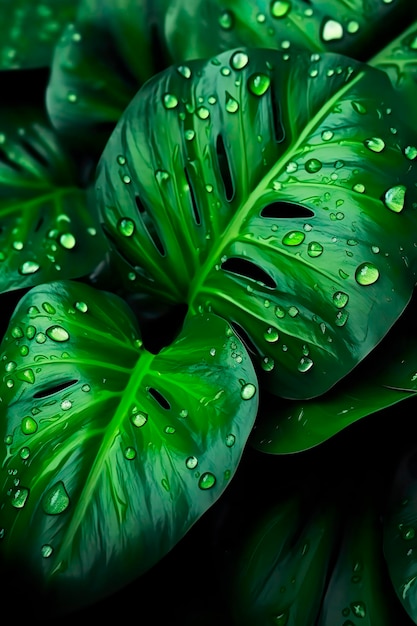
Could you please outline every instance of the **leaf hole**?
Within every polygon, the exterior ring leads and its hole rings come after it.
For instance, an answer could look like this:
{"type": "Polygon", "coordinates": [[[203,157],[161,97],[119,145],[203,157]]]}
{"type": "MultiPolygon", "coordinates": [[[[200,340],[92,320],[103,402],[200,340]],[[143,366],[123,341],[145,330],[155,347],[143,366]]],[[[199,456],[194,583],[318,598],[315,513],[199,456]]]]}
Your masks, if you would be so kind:
{"type": "Polygon", "coordinates": [[[247,350],[251,353],[256,355],[260,353],[258,350],[246,331],[245,331],[241,325],[235,322],[231,322],[231,325],[235,333],[244,344],[247,350]]]}
{"type": "Polygon", "coordinates": [[[148,210],[142,202],[139,196],[135,194],[135,202],[143,223],[148,235],[155,247],[161,255],[161,256],[165,256],[165,249],[157,230],[153,220],[149,214],[148,210]]]}
{"type": "Polygon", "coordinates": [[[264,270],[256,264],[251,261],[237,257],[230,257],[221,264],[222,269],[231,273],[244,277],[262,284],[271,289],[276,289],[277,285],[274,279],[264,270]]]}
{"type": "Polygon", "coordinates": [[[194,191],[188,171],[185,168],[185,174],[189,189],[190,196],[193,213],[194,219],[197,225],[201,225],[201,218],[194,191]]]}
{"type": "Polygon", "coordinates": [[[171,406],[167,399],[158,391],[154,388],[150,386],[147,390],[149,393],[163,409],[168,410],[170,410],[171,406]]]}
{"type": "Polygon", "coordinates": [[[278,219],[299,218],[310,218],[315,216],[314,212],[310,209],[300,204],[288,202],[273,202],[264,207],[261,212],[262,217],[278,219]]]}
{"type": "Polygon", "coordinates": [[[216,147],[216,151],[218,163],[219,171],[222,178],[225,192],[226,199],[230,202],[233,198],[234,194],[234,189],[233,180],[228,157],[223,139],[220,134],[217,138],[216,147]]]}
{"type": "Polygon", "coordinates": [[[66,381],[50,387],[47,387],[42,390],[35,393],[33,397],[36,399],[45,398],[55,394],[66,389],[75,384],[78,383],[78,379],[73,379],[66,381]]]}
{"type": "Polygon", "coordinates": [[[44,222],[44,218],[42,215],[37,222],[36,226],[34,230],[34,232],[38,232],[41,228],[44,222]]]}

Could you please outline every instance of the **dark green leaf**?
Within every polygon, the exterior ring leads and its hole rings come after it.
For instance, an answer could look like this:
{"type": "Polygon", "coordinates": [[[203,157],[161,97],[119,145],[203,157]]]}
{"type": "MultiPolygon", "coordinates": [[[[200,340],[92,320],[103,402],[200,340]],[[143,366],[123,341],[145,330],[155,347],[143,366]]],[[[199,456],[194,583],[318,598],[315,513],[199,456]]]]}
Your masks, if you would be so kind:
{"type": "Polygon", "coordinates": [[[50,65],[54,46],[65,24],[74,19],[76,11],[77,0],[44,0],[37,2],[30,0],[0,0],[0,18],[2,39],[0,49],[0,70],[7,69],[44,67],[50,65]]]}
{"type": "Polygon", "coordinates": [[[106,248],[87,191],[79,186],[77,172],[72,159],[66,152],[44,115],[38,109],[23,105],[16,107],[5,104],[0,110],[0,292],[31,286],[59,278],[74,278],[83,276],[93,269],[101,259],[106,248]]]}
{"type": "Polygon", "coordinates": [[[394,93],[385,74],[332,53],[316,57],[302,53],[292,56],[272,51],[242,49],[225,53],[209,61],[197,61],[167,70],[148,82],[126,110],[107,145],[98,168],[97,195],[106,233],[119,252],[121,280],[132,290],[146,292],[174,302],[188,302],[191,312],[208,307],[232,322],[254,352],[266,373],[265,382],[273,392],[287,397],[304,398],[320,395],[352,369],[383,337],[408,302],[415,282],[416,238],[416,211],[415,166],[404,153],[406,145],[417,144],[417,139],[404,128],[396,114],[394,93]]]}
{"type": "Polygon", "coordinates": [[[92,602],[118,588],[153,565],[171,549],[226,488],[236,468],[257,411],[256,379],[249,357],[226,323],[216,316],[204,314],[189,321],[173,344],[155,356],[143,349],[133,314],[118,297],[86,286],[64,281],[36,287],[20,301],[2,345],[1,423],[4,457],[1,472],[1,499],[2,557],[14,590],[19,589],[18,578],[28,591],[51,593],[50,602],[57,601],[60,610],[92,602]]]}

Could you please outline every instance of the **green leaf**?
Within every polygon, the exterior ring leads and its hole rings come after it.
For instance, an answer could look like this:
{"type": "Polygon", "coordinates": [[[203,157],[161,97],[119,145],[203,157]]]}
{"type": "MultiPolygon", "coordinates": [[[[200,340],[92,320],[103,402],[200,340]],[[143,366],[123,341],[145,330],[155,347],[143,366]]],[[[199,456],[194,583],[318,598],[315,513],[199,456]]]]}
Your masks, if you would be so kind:
{"type": "Polygon", "coordinates": [[[65,24],[74,19],[77,5],[76,0],[42,0],[42,2],[34,2],[30,0],[0,0],[0,21],[2,29],[2,40],[0,48],[0,70],[43,67],[49,66],[52,56],[54,46],[65,24]]]}
{"type": "Polygon", "coordinates": [[[74,163],[41,111],[28,105],[12,106],[6,103],[0,109],[0,292],[31,286],[59,278],[74,278],[83,276],[93,270],[102,257],[106,248],[87,190],[79,185],[77,172],[74,163]]]}
{"type": "Polygon", "coordinates": [[[308,398],[321,394],[349,372],[380,341],[407,304],[415,283],[416,237],[416,213],[415,164],[403,153],[407,145],[417,145],[417,140],[400,121],[393,90],[384,74],[333,53],[317,57],[302,53],[290,56],[275,51],[238,49],[206,61],[196,61],[167,70],[146,83],[124,113],[108,143],[98,167],[97,200],[105,231],[118,253],[121,278],[127,288],[173,302],[188,302],[191,314],[205,307],[230,320],[255,354],[265,373],[264,385],[283,397],[308,398]]]}
{"type": "Polygon", "coordinates": [[[173,344],[155,355],[143,349],[134,316],[124,302],[114,295],[84,285],[63,281],[35,287],[19,303],[2,344],[1,424],[4,455],[1,472],[1,500],[0,517],[2,562],[14,590],[21,588],[16,581],[24,581],[28,593],[40,594],[42,612],[46,590],[51,606],[56,601],[59,610],[83,606],[119,588],[152,566],[171,549],[226,488],[236,468],[256,414],[258,398],[256,378],[248,355],[227,324],[215,315],[204,314],[189,321],[173,344]]]}
{"type": "Polygon", "coordinates": [[[417,510],[416,506],[417,498],[416,464],[417,460],[416,450],[411,450],[401,461],[393,478],[390,490],[390,494],[384,518],[384,539],[383,544],[384,552],[393,585],[401,603],[413,621],[417,624],[417,510]]]}
{"type": "Polygon", "coordinates": [[[415,395],[417,391],[417,353],[416,349],[417,329],[415,312],[416,302],[414,298],[404,313],[378,347],[348,376],[341,381],[331,390],[319,398],[307,401],[278,400],[272,396],[264,396],[257,422],[251,437],[251,444],[258,450],[272,454],[286,454],[309,449],[327,440],[348,426],[360,419],[387,408],[415,395]]]}

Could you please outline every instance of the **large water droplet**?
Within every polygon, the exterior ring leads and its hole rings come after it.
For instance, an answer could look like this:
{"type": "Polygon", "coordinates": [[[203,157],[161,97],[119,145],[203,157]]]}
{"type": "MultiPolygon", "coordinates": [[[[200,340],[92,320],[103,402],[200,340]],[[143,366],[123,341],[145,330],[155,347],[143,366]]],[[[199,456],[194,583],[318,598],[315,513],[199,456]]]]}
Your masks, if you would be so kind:
{"type": "Polygon", "coordinates": [[[56,342],[63,342],[68,341],[70,337],[68,332],[62,327],[58,325],[53,325],[46,330],[46,335],[51,339],[56,342]]]}
{"type": "Polygon", "coordinates": [[[240,70],[244,68],[249,62],[249,58],[247,54],[243,52],[238,51],[233,54],[230,61],[230,65],[236,70],[240,70]]]}
{"type": "Polygon", "coordinates": [[[276,328],[272,327],[269,327],[264,334],[264,337],[267,342],[272,343],[276,342],[279,338],[279,334],[276,328]]]}
{"type": "Polygon", "coordinates": [[[66,399],[62,401],[60,405],[62,410],[67,411],[71,409],[72,407],[72,402],[68,399],[66,399]]]}
{"type": "Polygon", "coordinates": [[[165,93],[162,98],[163,104],[166,109],[172,109],[177,107],[178,105],[178,98],[174,95],[169,93],[165,93]]]}
{"type": "Polygon", "coordinates": [[[199,479],[198,484],[199,488],[203,490],[207,490],[213,488],[216,482],[216,477],[210,472],[204,472],[199,479]]]}
{"type": "Polygon", "coordinates": [[[290,0],[272,0],[270,7],[271,15],[275,18],[282,18],[286,16],[290,12],[292,5],[290,0]]]}
{"type": "Polygon", "coordinates": [[[400,213],[404,208],[406,187],[403,185],[397,185],[387,190],[384,195],[384,202],[387,207],[392,211],[396,213],[400,213]]]}
{"type": "Polygon", "coordinates": [[[333,303],[334,303],[336,307],[340,309],[345,307],[347,304],[349,300],[349,295],[341,291],[338,291],[334,293],[333,298],[333,303]]]}
{"type": "Polygon", "coordinates": [[[134,221],[128,218],[121,218],[117,224],[117,228],[121,235],[125,236],[126,237],[130,237],[134,234],[135,230],[135,225],[134,221]]]}
{"type": "Polygon", "coordinates": [[[69,250],[74,248],[76,244],[76,240],[73,234],[68,232],[60,235],[59,242],[62,247],[69,250]]]}
{"type": "Polygon", "coordinates": [[[287,233],[283,236],[282,242],[283,244],[289,246],[297,246],[301,244],[304,240],[305,239],[305,235],[306,234],[301,231],[291,231],[287,233]]]}
{"type": "Polygon", "coordinates": [[[39,264],[33,261],[25,261],[19,268],[19,273],[23,275],[28,275],[36,273],[40,268],[39,264]]]}
{"type": "Polygon", "coordinates": [[[135,427],[140,428],[146,424],[148,420],[148,414],[142,411],[137,410],[136,406],[132,411],[130,418],[131,423],[135,426],[135,427]]]}
{"type": "Polygon", "coordinates": [[[241,394],[241,398],[244,400],[249,400],[253,398],[255,396],[256,392],[256,387],[254,384],[250,383],[246,383],[242,385],[242,386],[240,394],[241,394]]]}
{"type": "Polygon", "coordinates": [[[329,19],[323,24],[321,34],[322,39],[326,42],[330,41],[339,40],[343,37],[343,27],[340,23],[333,19],[329,19]]]}
{"type": "Polygon", "coordinates": [[[302,357],[298,365],[298,369],[301,373],[305,373],[311,369],[313,365],[313,360],[308,357],[302,357]]]}
{"type": "Polygon", "coordinates": [[[307,251],[309,256],[313,258],[316,257],[320,256],[323,252],[323,246],[318,242],[313,241],[308,244],[308,246],[307,251]]]}
{"type": "Polygon", "coordinates": [[[309,173],[315,173],[319,171],[322,167],[322,163],[318,159],[314,158],[308,160],[305,164],[305,170],[309,173]]]}
{"type": "Polygon", "coordinates": [[[62,513],[68,508],[70,501],[69,496],[62,481],[59,481],[48,489],[43,496],[41,502],[43,510],[46,514],[55,515],[62,513]]]}
{"type": "Polygon", "coordinates": [[[21,424],[21,429],[23,433],[23,434],[28,435],[32,434],[36,432],[38,428],[38,424],[37,423],[32,417],[28,416],[27,416],[22,419],[21,424]]]}
{"type": "Polygon", "coordinates": [[[365,286],[370,285],[374,283],[378,280],[379,276],[379,271],[375,265],[369,262],[365,262],[358,266],[355,273],[355,278],[358,284],[365,286]]]}
{"type": "Polygon", "coordinates": [[[129,446],[125,448],[124,453],[124,457],[128,460],[133,460],[136,458],[137,454],[137,453],[134,447],[129,446]]]}
{"type": "Polygon", "coordinates": [[[29,489],[28,489],[24,487],[20,487],[14,492],[13,497],[11,503],[14,508],[20,509],[24,507],[28,498],[29,494],[29,489]]]}
{"type": "Polygon", "coordinates": [[[269,89],[271,81],[270,77],[261,73],[257,73],[252,75],[248,79],[248,88],[250,92],[259,97],[265,94],[268,89],[269,89]]]}
{"type": "Polygon", "coordinates": [[[187,458],[185,463],[187,468],[190,469],[195,469],[195,468],[198,464],[198,460],[195,456],[191,456],[187,458]]]}
{"type": "Polygon", "coordinates": [[[374,152],[378,153],[382,151],[385,147],[385,143],[384,140],[378,137],[370,137],[372,138],[365,139],[364,144],[368,149],[374,152]]]}
{"type": "Polygon", "coordinates": [[[233,27],[234,21],[233,15],[231,11],[224,10],[219,17],[219,24],[221,28],[225,30],[229,30],[233,27]]]}
{"type": "Polygon", "coordinates": [[[210,117],[210,112],[206,107],[202,106],[198,108],[196,112],[198,117],[203,120],[204,120],[210,117]]]}

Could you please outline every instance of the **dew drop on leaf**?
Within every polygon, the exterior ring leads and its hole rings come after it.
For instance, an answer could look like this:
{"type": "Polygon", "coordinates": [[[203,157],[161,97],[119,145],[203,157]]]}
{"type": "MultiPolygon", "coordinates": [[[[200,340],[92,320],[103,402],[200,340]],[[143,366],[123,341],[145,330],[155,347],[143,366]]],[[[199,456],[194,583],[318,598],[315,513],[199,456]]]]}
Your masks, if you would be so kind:
{"type": "Polygon", "coordinates": [[[272,343],[276,342],[279,338],[279,334],[276,328],[271,327],[270,326],[264,334],[264,337],[267,342],[272,343]]]}
{"type": "Polygon", "coordinates": [[[35,381],[35,375],[32,369],[29,368],[18,373],[17,378],[22,381],[24,382],[28,382],[29,384],[33,384],[35,381]]]}
{"type": "Polygon", "coordinates": [[[250,383],[243,383],[241,390],[241,398],[244,400],[249,400],[253,398],[255,396],[256,392],[256,387],[254,384],[250,383]]]}
{"type": "Polygon", "coordinates": [[[330,41],[339,40],[343,37],[343,27],[340,23],[333,19],[329,19],[323,24],[321,32],[321,38],[326,42],[330,41]]]}
{"type": "Polygon", "coordinates": [[[86,313],[88,310],[88,306],[85,302],[81,301],[77,301],[74,305],[76,309],[82,313],[86,313]]]}
{"type": "Polygon", "coordinates": [[[365,186],[361,183],[357,183],[353,186],[352,190],[358,193],[364,193],[365,191],[365,186]]]}
{"type": "Polygon", "coordinates": [[[185,462],[187,468],[190,469],[195,469],[195,468],[198,464],[198,460],[195,456],[191,456],[187,458],[185,462]]]}
{"type": "Polygon", "coordinates": [[[56,342],[64,342],[68,341],[70,337],[68,332],[61,326],[57,325],[53,325],[46,330],[46,335],[52,340],[56,342]]]}
{"type": "Polygon", "coordinates": [[[325,130],[321,133],[321,137],[323,141],[328,141],[332,139],[334,135],[334,133],[330,130],[325,130]]]}
{"type": "Polygon", "coordinates": [[[340,309],[345,307],[347,304],[349,300],[349,295],[341,291],[338,291],[334,293],[333,298],[333,303],[334,303],[336,307],[340,309]]]}
{"type": "Polygon", "coordinates": [[[415,535],[415,530],[411,527],[403,527],[401,531],[401,538],[407,541],[414,539],[415,535]]]}
{"type": "Polygon", "coordinates": [[[216,477],[210,472],[204,472],[199,479],[198,484],[199,488],[203,490],[207,490],[213,488],[216,482],[216,477]]]}
{"type": "Polygon", "coordinates": [[[148,419],[148,414],[142,411],[138,411],[135,407],[132,411],[130,418],[131,423],[136,427],[139,428],[143,426],[147,423],[148,419]]]}
{"type": "Polygon", "coordinates": [[[210,112],[206,107],[202,106],[198,108],[196,112],[198,117],[203,120],[207,119],[210,115],[210,112]]]}
{"type": "Polygon", "coordinates": [[[359,31],[360,26],[358,22],[354,20],[350,20],[347,24],[347,32],[350,34],[354,34],[359,31]]]}
{"type": "Polygon", "coordinates": [[[12,328],[11,333],[12,337],[16,339],[22,338],[24,335],[24,334],[21,328],[17,326],[12,328]]]}
{"type": "Polygon", "coordinates": [[[286,626],[288,622],[289,615],[288,611],[284,611],[274,616],[274,620],[273,622],[274,626],[286,626]]]}
{"type": "Polygon", "coordinates": [[[364,603],[357,601],[359,602],[354,602],[350,605],[352,612],[356,617],[361,618],[365,618],[366,616],[366,608],[364,603]]]}
{"type": "Polygon", "coordinates": [[[356,113],[363,115],[367,113],[367,110],[365,106],[361,103],[357,101],[352,101],[352,107],[356,113]]]}
{"type": "Polygon", "coordinates": [[[297,307],[296,306],[292,306],[288,308],[288,313],[290,317],[295,318],[299,313],[299,311],[297,307]]]}
{"type": "Polygon", "coordinates": [[[36,432],[38,428],[38,424],[37,423],[32,417],[28,416],[27,416],[22,419],[21,423],[21,427],[22,433],[26,435],[30,435],[36,432]]]}
{"type": "Polygon", "coordinates": [[[69,400],[67,399],[62,401],[60,406],[63,411],[66,411],[72,408],[72,402],[69,400]]]}
{"type": "Polygon", "coordinates": [[[243,52],[238,51],[233,54],[231,58],[230,63],[231,67],[236,70],[240,70],[244,68],[249,62],[249,58],[247,54],[243,52]]]}
{"type": "Polygon", "coordinates": [[[282,18],[286,16],[290,12],[292,5],[290,0],[272,0],[270,7],[271,15],[275,18],[282,18]]]}
{"type": "Polygon", "coordinates": [[[380,152],[385,148],[385,144],[384,140],[378,137],[372,137],[364,140],[364,145],[370,150],[376,153],[380,152]]]}
{"type": "Polygon", "coordinates": [[[313,158],[308,160],[305,164],[305,170],[309,173],[315,173],[319,171],[322,167],[322,163],[317,159],[313,158]]]}
{"type": "Polygon", "coordinates": [[[173,426],[166,426],[164,430],[165,433],[168,434],[173,434],[177,431],[176,430],[173,426]]]}
{"type": "Polygon", "coordinates": [[[305,239],[305,235],[306,234],[301,231],[291,231],[287,233],[283,236],[282,242],[283,244],[289,246],[297,246],[301,244],[304,240],[305,239]]]}
{"type": "Polygon", "coordinates": [[[69,250],[74,248],[76,244],[76,240],[73,234],[71,233],[64,233],[60,235],[59,242],[62,247],[69,250]]]}
{"type": "Polygon", "coordinates": [[[275,364],[273,359],[267,356],[262,359],[261,366],[264,371],[269,372],[273,370],[275,364]]]}
{"type": "Polygon", "coordinates": [[[236,439],[235,435],[231,434],[228,434],[226,437],[225,442],[227,447],[233,447],[235,443],[236,439]]]}
{"type": "Polygon", "coordinates": [[[337,312],[335,322],[336,326],[341,327],[343,327],[346,323],[348,319],[349,314],[345,311],[341,310],[337,312]]]}
{"type": "Polygon", "coordinates": [[[41,548],[41,554],[43,558],[48,558],[51,556],[53,552],[53,547],[48,544],[44,544],[41,548]]]}
{"type": "Polygon", "coordinates": [[[375,265],[369,262],[366,262],[359,265],[355,273],[355,278],[358,283],[363,286],[367,286],[373,284],[378,280],[379,276],[379,271],[375,265]]]}
{"type": "Polygon", "coordinates": [[[21,449],[19,454],[21,459],[23,460],[27,460],[29,458],[30,454],[30,449],[26,446],[21,449]]]}
{"type": "Polygon", "coordinates": [[[169,93],[165,93],[162,98],[163,104],[163,106],[167,109],[172,109],[177,107],[178,105],[178,98],[174,95],[169,93]]]}
{"type": "Polygon", "coordinates": [[[220,14],[219,19],[218,21],[221,28],[225,30],[229,30],[233,27],[234,21],[233,15],[232,12],[225,10],[220,14]]]}
{"type": "Polygon", "coordinates": [[[191,129],[187,129],[184,134],[185,138],[187,141],[191,141],[194,139],[195,135],[195,131],[191,129]]]}
{"type": "Polygon", "coordinates": [[[124,457],[128,460],[133,460],[136,458],[137,454],[136,449],[130,446],[128,447],[126,447],[124,451],[124,457]]]}
{"type": "Polygon", "coordinates": [[[231,113],[235,113],[237,112],[239,108],[239,104],[236,99],[234,99],[227,91],[226,93],[226,100],[225,107],[227,112],[231,113]]]}
{"type": "Polygon", "coordinates": [[[406,147],[404,151],[405,156],[410,160],[414,160],[417,156],[417,148],[414,146],[409,145],[409,146],[406,147]]]}
{"type": "Polygon", "coordinates": [[[308,371],[312,368],[313,364],[313,360],[308,357],[302,357],[299,362],[298,366],[298,370],[302,373],[304,373],[308,371]]]}
{"type": "Polygon", "coordinates": [[[320,256],[323,252],[323,246],[318,242],[313,241],[308,244],[308,246],[307,251],[309,256],[313,258],[320,256]]]}
{"type": "Polygon", "coordinates": [[[135,224],[132,219],[126,218],[121,218],[117,224],[117,228],[121,235],[126,237],[130,237],[134,234],[135,228],[135,224]]]}
{"type": "Polygon", "coordinates": [[[275,308],[275,314],[277,318],[281,319],[285,317],[285,312],[283,308],[277,305],[275,308]]]}
{"type": "Polygon", "coordinates": [[[131,179],[129,175],[123,175],[122,178],[122,182],[126,184],[130,184],[131,183],[131,179]]]}
{"type": "Polygon", "coordinates": [[[123,155],[118,155],[116,160],[119,165],[124,166],[126,164],[127,160],[125,156],[123,155]]]}
{"type": "Polygon", "coordinates": [[[28,498],[29,494],[29,489],[28,489],[24,487],[20,487],[14,492],[13,497],[11,503],[14,508],[20,509],[24,507],[28,498]]]}
{"type": "Polygon", "coordinates": [[[406,187],[403,185],[397,185],[387,190],[384,195],[384,202],[387,207],[392,211],[396,213],[400,213],[404,207],[406,187]]]}
{"type": "Polygon", "coordinates": [[[19,268],[19,273],[22,275],[28,275],[36,273],[40,268],[39,264],[33,261],[25,261],[19,268]]]}
{"type": "Polygon", "coordinates": [[[265,74],[259,73],[251,75],[248,79],[248,88],[250,92],[256,96],[260,96],[264,95],[269,88],[271,81],[270,77],[265,74]]]}
{"type": "Polygon", "coordinates": [[[17,366],[16,362],[12,361],[10,361],[6,363],[5,367],[5,371],[11,373],[17,366]]]}
{"type": "Polygon", "coordinates": [[[46,343],[45,342],[47,338],[46,335],[42,332],[38,332],[35,337],[35,341],[40,344],[46,343]]]}
{"type": "Polygon", "coordinates": [[[42,498],[41,502],[43,510],[46,514],[53,515],[61,514],[63,512],[67,509],[70,503],[70,499],[68,494],[62,481],[58,481],[46,491],[42,498]]]}
{"type": "Polygon", "coordinates": [[[188,66],[184,65],[181,65],[176,68],[178,73],[185,78],[188,79],[190,78],[192,74],[191,70],[188,66]]]}

